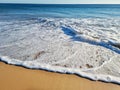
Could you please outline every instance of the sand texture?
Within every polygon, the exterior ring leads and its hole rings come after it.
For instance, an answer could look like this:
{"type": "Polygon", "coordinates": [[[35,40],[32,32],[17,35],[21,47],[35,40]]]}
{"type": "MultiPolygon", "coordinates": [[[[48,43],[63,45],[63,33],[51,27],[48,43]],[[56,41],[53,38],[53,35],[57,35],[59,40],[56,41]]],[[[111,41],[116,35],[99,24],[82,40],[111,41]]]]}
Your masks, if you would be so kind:
{"type": "Polygon", "coordinates": [[[0,62],[0,90],[120,90],[120,86],[116,84],[100,82],[101,81],[93,81],[83,78],[80,77],[76,75],[64,74],[54,73],[41,70],[32,70],[17,66],[11,65],[6,64],[2,62],[0,62]]]}

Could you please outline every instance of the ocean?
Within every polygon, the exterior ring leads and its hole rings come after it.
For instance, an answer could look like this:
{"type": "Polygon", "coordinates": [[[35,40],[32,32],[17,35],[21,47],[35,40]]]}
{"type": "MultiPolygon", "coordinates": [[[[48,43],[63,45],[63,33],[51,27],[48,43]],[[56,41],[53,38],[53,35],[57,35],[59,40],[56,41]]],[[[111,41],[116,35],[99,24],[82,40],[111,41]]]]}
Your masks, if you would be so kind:
{"type": "Polygon", "coordinates": [[[120,69],[119,71],[120,65],[120,5],[118,4],[61,4],[0,4],[0,60],[11,64],[23,66],[32,69],[41,69],[56,72],[64,73],[77,74],[83,77],[88,78],[94,80],[100,80],[108,82],[120,83],[120,69]]]}

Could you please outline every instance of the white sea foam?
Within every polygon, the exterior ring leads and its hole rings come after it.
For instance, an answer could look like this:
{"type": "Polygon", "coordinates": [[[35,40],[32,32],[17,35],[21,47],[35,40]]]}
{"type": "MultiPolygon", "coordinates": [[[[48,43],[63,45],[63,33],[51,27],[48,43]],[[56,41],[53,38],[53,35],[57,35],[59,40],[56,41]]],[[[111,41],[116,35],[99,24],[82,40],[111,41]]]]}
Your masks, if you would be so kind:
{"type": "Polygon", "coordinates": [[[95,80],[101,80],[109,82],[113,82],[120,83],[120,70],[119,72],[120,64],[120,40],[120,28],[119,30],[120,24],[120,19],[110,19],[88,18],[77,19],[71,18],[34,18],[36,19],[24,20],[8,20],[0,21],[0,53],[0,57],[1,61],[4,61],[10,64],[20,65],[29,68],[43,69],[52,71],[56,72],[67,73],[72,73],[95,80]]]}

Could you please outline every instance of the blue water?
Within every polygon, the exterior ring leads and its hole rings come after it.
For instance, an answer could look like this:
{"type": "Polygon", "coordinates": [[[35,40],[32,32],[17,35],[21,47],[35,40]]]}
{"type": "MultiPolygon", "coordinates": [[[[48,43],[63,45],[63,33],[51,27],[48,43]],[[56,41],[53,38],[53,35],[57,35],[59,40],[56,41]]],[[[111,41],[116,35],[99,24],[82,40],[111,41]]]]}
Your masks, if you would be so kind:
{"type": "Polygon", "coordinates": [[[120,7],[119,3],[118,5],[109,4],[109,5],[102,4],[104,5],[95,4],[85,5],[87,4],[73,5],[56,5],[54,4],[50,5],[44,4],[46,5],[36,4],[38,5],[32,4],[0,4],[0,15],[11,15],[13,16],[20,15],[18,16],[22,15],[27,16],[25,15],[33,16],[42,17],[46,17],[63,18],[103,18],[120,17],[120,7]]]}
{"type": "Polygon", "coordinates": [[[120,83],[120,74],[119,70],[120,66],[119,61],[120,63],[120,9],[120,5],[115,5],[111,4],[107,5],[103,4],[103,5],[94,4],[87,5],[83,4],[75,5],[60,5],[50,4],[52,5],[44,4],[45,5],[39,4],[0,4],[0,62],[1,60],[11,64],[21,65],[30,68],[39,68],[52,71],[63,72],[75,73],[84,77],[87,77],[94,80],[101,80],[111,82],[116,82],[120,83]],[[92,71],[91,74],[87,74],[90,72],[90,68],[86,68],[86,64],[90,65],[92,71]],[[81,70],[88,70],[87,72],[82,74],[81,70]],[[59,65],[59,68],[54,67],[54,65],[59,65]],[[36,58],[37,54],[39,56],[36,58]],[[80,69],[81,65],[83,67],[80,69]],[[39,52],[41,54],[40,57],[39,52]],[[115,78],[111,77],[114,76],[115,78]],[[46,53],[41,53],[44,52],[46,53]]]}

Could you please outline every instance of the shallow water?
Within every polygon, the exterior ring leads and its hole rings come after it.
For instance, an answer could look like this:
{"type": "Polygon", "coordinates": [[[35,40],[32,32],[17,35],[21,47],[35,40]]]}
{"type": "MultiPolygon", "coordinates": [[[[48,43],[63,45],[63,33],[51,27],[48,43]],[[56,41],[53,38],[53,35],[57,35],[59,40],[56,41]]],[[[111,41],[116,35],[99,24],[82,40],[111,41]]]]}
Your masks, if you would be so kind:
{"type": "Polygon", "coordinates": [[[119,30],[120,24],[120,11],[119,13],[120,5],[36,5],[32,5],[4,4],[0,4],[0,56],[2,61],[5,61],[11,64],[15,64],[24,66],[30,68],[38,68],[46,69],[52,71],[66,73],[66,72],[78,74],[84,77],[90,78],[94,80],[101,80],[109,82],[115,82],[120,83],[120,74],[119,70],[120,66],[119,61],[120,63],[120,28],[119,30]]]}

